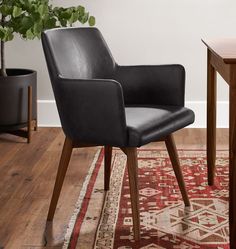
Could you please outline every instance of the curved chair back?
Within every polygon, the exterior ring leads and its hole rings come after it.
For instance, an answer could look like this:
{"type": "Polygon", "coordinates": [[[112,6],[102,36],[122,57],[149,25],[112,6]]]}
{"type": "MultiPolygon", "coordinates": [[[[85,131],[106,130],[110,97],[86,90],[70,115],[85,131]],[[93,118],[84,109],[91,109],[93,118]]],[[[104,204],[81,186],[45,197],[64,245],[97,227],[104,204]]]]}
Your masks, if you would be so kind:
{"type": "Polygon", "coordinates": [[[42,35],[42,41],[49,70],[50,76],[52,79],[58,77],[59,75],[66,78],[79,79],[108,78],[112,75],[115,67],[115,62],[99,30],[95,28],[62,28],[58,29],[54,29],[46,31],[42,35]]]}
{"type": "Polygon", "coordinates": [[[122,145],[126,142],[126,131],[125,114],[123,96],[121,85],[112,79],[116,66],[116,64],[99,30],[95,28],[63,28],[48,30],[42,34],[42,42],[53,89],[58,110],[63,130],[66,136],[73,140],[88,143],[122,145]]]}

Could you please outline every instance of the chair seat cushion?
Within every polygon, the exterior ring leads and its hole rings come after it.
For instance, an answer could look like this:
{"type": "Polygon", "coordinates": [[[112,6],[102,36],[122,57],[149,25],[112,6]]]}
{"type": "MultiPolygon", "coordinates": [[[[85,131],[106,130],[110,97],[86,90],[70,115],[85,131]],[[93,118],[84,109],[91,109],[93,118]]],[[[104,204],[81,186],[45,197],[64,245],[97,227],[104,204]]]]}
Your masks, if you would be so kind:
{"type": "Polygon", "coordinates": [[[133,147],[139,147],[150,142],[156,141],[179,129],[184,127],[194,122],[194,113],[189,109],[184,107],[174,106],[153,106],[151,107],[127,107],[125,108],[127,128],[128,130],[128,146],[133,147]]]}

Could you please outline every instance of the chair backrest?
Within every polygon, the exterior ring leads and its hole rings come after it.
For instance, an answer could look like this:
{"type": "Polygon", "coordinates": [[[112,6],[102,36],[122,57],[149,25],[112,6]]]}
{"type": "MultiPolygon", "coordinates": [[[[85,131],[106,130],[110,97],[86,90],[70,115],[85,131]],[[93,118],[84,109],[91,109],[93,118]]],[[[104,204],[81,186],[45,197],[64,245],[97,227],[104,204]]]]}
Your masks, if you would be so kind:
{"type": "Polygon", "coordinates": [[[116,64],[112,57],[108,48],[100,32],[95,28],[63,28],[45,31],[42,35],[42,42],[56,102],[63,130],[66,136],[74,141],[79,141],[82,143],[89,143],[105,145],[110,144],[122,146],[126,143],[126,128],[123,98],[121,87],[118,83],[111,80],[115,70],[116,64]]]}
{"type": "Polygon", "coordinates": [[[54,29],[44,32],[42,36],[42,41],[51,79],[59,77],[59,75],[66,78],[88,79],[99,78],[109,78],[112,74],[116,64],[99,30],[95,28],[61,28],[57,29],[54,29]]]}

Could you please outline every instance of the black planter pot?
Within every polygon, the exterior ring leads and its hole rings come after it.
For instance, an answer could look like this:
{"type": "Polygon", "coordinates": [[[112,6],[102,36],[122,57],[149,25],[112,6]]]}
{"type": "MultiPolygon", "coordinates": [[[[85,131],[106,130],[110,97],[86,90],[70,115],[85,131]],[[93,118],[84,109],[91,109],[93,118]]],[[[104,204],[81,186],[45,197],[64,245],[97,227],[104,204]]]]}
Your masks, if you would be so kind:
{"type": "MultiPolygon", "coordinates": [[[[37,125],[37,75],[36,71],[31,70],[27,69],[7,69],[7,77],[0,76],[0,132],[8,132],[17,135],[22,135],[23,137],[27,137],[31,134],[25,134],[22,132],[17,132],[19,128],[28,127],[28,132],[31,127],[31,121],[34,121],[35,129],[37,125]]],[[[28,137],[28,142],[30,140],[28,137]]]]}

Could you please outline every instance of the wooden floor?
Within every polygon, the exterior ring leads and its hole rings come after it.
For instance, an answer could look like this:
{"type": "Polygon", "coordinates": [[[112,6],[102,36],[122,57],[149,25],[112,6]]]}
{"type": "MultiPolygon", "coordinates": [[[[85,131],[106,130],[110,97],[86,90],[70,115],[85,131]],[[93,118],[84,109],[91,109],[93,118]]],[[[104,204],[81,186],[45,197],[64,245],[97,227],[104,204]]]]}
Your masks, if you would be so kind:
{"type": "MultiPolygon", "coordinates": [[[[62,248],[63,240],[67,224],[74,209],[74,205],[78,197],[80,189],[88,169],[98,148],[75,149],[69,167],[54,220],[53,224],[48,226],[45,232],[46,222],[46,216],[51,196],[57,168],[64,139],[64,136],[60,128],[39,128],[39,131],[33,133],[31,144],[27,144],[24,139],[4,134],[0,134],[0,235],[0,249],[36,249],[45,248],[50,249],[62,248]]],[[[187,148],[205,149],[205,129],[185,129],[174,134],[178,149],[187,148]]],[[[218,129],[217,145],[219,149],[228,149],[228,129],[218,129]]],[[[157,143],[157,148],[164,147],[164,143],[157,143]]]]}

